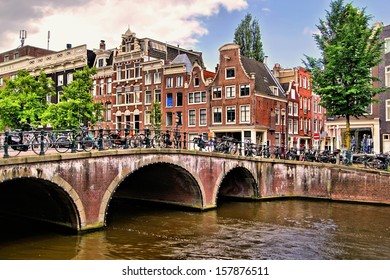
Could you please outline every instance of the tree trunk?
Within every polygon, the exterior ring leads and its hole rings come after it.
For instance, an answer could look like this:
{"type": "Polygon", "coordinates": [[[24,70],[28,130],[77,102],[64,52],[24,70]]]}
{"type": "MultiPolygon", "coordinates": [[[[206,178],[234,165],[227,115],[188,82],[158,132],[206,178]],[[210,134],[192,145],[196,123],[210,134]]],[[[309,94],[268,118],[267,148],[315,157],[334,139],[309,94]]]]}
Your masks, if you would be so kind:
{"type": "Polygon", "coordinates": [[[346,149],[349,150],[350,150],[351,147],[350,146],[351,135],[350,130],[350,116],[348,115],[346,115],[346,129],[345,133],[346,149]]]}

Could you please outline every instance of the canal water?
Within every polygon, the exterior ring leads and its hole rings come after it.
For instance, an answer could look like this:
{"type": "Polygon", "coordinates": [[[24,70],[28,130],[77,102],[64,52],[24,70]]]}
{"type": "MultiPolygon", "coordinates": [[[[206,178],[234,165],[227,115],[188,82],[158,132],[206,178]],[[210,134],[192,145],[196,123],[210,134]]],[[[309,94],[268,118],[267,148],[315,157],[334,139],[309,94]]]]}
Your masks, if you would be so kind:
{"type": "Polygon", "coordinates": [[[86,259],[90,260],[159,259],[169,260],[176,259],[220,259],[313,260],[355,260],[390,260],[390,207],[384,206],[318,201],[296,200],[282,200],[255,202],[220,202],[218,209],[204,212],[184,210],[160,205],[154,205],[131,201],[117,201],[110,204],[107,229],[80,235],[71,235],[29,222],[20,223],[1,217],[0,250],[0,259],[51,260],[86,259]]]}

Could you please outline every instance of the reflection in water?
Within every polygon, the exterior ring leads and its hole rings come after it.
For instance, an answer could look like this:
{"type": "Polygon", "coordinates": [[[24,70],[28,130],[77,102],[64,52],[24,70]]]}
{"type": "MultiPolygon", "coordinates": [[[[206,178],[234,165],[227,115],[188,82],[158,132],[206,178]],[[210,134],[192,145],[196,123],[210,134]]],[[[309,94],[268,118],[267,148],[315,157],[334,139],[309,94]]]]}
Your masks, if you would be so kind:
{"type": "Polygon", "coordinates": [[[297,200],[262,202],[223,202],[216,210],[201,212],[185,211],[159,205],[143,204],[132,201],[116,201],[109,207],[108,227],[103,230],[81,235],[62,235],[33,228],[31,230],[20,227],[12,232],[3,232],[0,236],[0,259],[180,259],[390,259],[390,230],[389,207],[366,205],[297,200]]]}

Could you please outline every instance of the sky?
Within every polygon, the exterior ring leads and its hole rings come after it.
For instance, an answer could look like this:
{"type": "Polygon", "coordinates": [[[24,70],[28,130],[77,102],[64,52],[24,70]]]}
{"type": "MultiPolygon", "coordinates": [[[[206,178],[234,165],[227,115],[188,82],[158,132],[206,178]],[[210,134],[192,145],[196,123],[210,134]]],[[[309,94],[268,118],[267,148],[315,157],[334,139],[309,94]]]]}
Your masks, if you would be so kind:
{"type": "MultiPolygon", "coordinates": [[[[139,39],[147,37],[170,44],[202,52],[206,68],[211,71],[215,70],[219,56],[218,49],[225,44],[233,42],[235,30],[248,13],[259,22],[264,52],[267,57],[267,64],[271,69],[276,62],[286,69],[303,65],[304,55],[319,57],[319,52],[313,37],[320,19],[325,19],[326,11],[330,9],[331,0],[168,0],[65,0],[0,0],[0,53],[20,46],[19,30],[26,30],[28,35],[23,44],[58,51],[65,49],[68,43],[74,47],[85,44],[91,50],[99,48],[100,40],[105,40],[107,49],[120,47],[122,33],[123,35],[129,27],[139,39]],[[50,39],[48,43],[48,31],[50,31],[50,39]]],[[[372,23],[380,21],[386,25],[390,25],[390,3],[386,0],[344,0],[344,3],[351,3],[356,7],[366,9],[366,13],[372,16],[372,23]]]]}

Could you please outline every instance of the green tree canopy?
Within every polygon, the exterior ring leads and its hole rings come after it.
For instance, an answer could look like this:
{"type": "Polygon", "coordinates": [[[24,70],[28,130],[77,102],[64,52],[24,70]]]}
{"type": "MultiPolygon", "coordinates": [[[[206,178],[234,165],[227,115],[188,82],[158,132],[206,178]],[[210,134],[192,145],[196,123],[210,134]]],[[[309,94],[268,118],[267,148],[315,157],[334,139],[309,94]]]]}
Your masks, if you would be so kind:
{"type": "Polygon", "coordinates": [[[383,53],[382,46],[379,36],[381,29],[374,26],[370,27],[369,22],[372,17],[366,14],[364,9],[360,10],[352,6],[352,4],[344,4],[343,0],[337,0],[330,3],[331,10],[326,12],[326,20],[321,20],[318,26],[319,34],[314,35],[315,40],[322,53],[322,58],[317,59],[306,56],[307,60],[306,65],[312,73],[312,77],[313,91],[320,95],[321,99],[321,105],[327,110],[327,115],[346,118],[346,144],[348,149],[350,144],[350,118],[354,117],[358,118],[364,116],[367,112],[368,106],[376,100],[372,99],[378,94],[384,91],[382,88],[374,88],[372,82],[378,79],[371,76],[371,68],[379,64],[383,53]]]}
{"type": "Polygon", "coordinates": [[[236,29],[234,35],[234,43],[240,45],[240,50],[242,55],[246,57],[254,59],[258,61],[263,62],[264,60],[264,56],[263,47],[261,39],[260,27],[257,19],[252,19],[252,15],[248,13],[236,29]]]}
{"type": "Polygon", "coordinates": [[[84,67],[86,68],[75,72],[73,81],[67,86],[63,86],[63,94],[61,95],[60,100],[57,104],[51,104],[45,113],[43,118],[46,123],[52,126],[56,129],[77,129],[84,125],[85,126],[91,125],[102,119],[102,113],[105,109],[101,103],[94,103],[91,91],[93,88],[93,84],[91,76],[97,73],[95,68],[84,67]]]}
{"type": "Polygon", "coordinates": [[[0,131],[9,128],[13,129],[24,128],[30,126],[35,127],[41,124],[41,118],[48,106],[47,97],[54,94],[54,88],[52,79],[47,78],[45,73],[41,72],[38,78],[32,77],[27,71],[23,70],[18,72],[15,78],[5,80],[5,87],[0,90],[0,131]]]}

